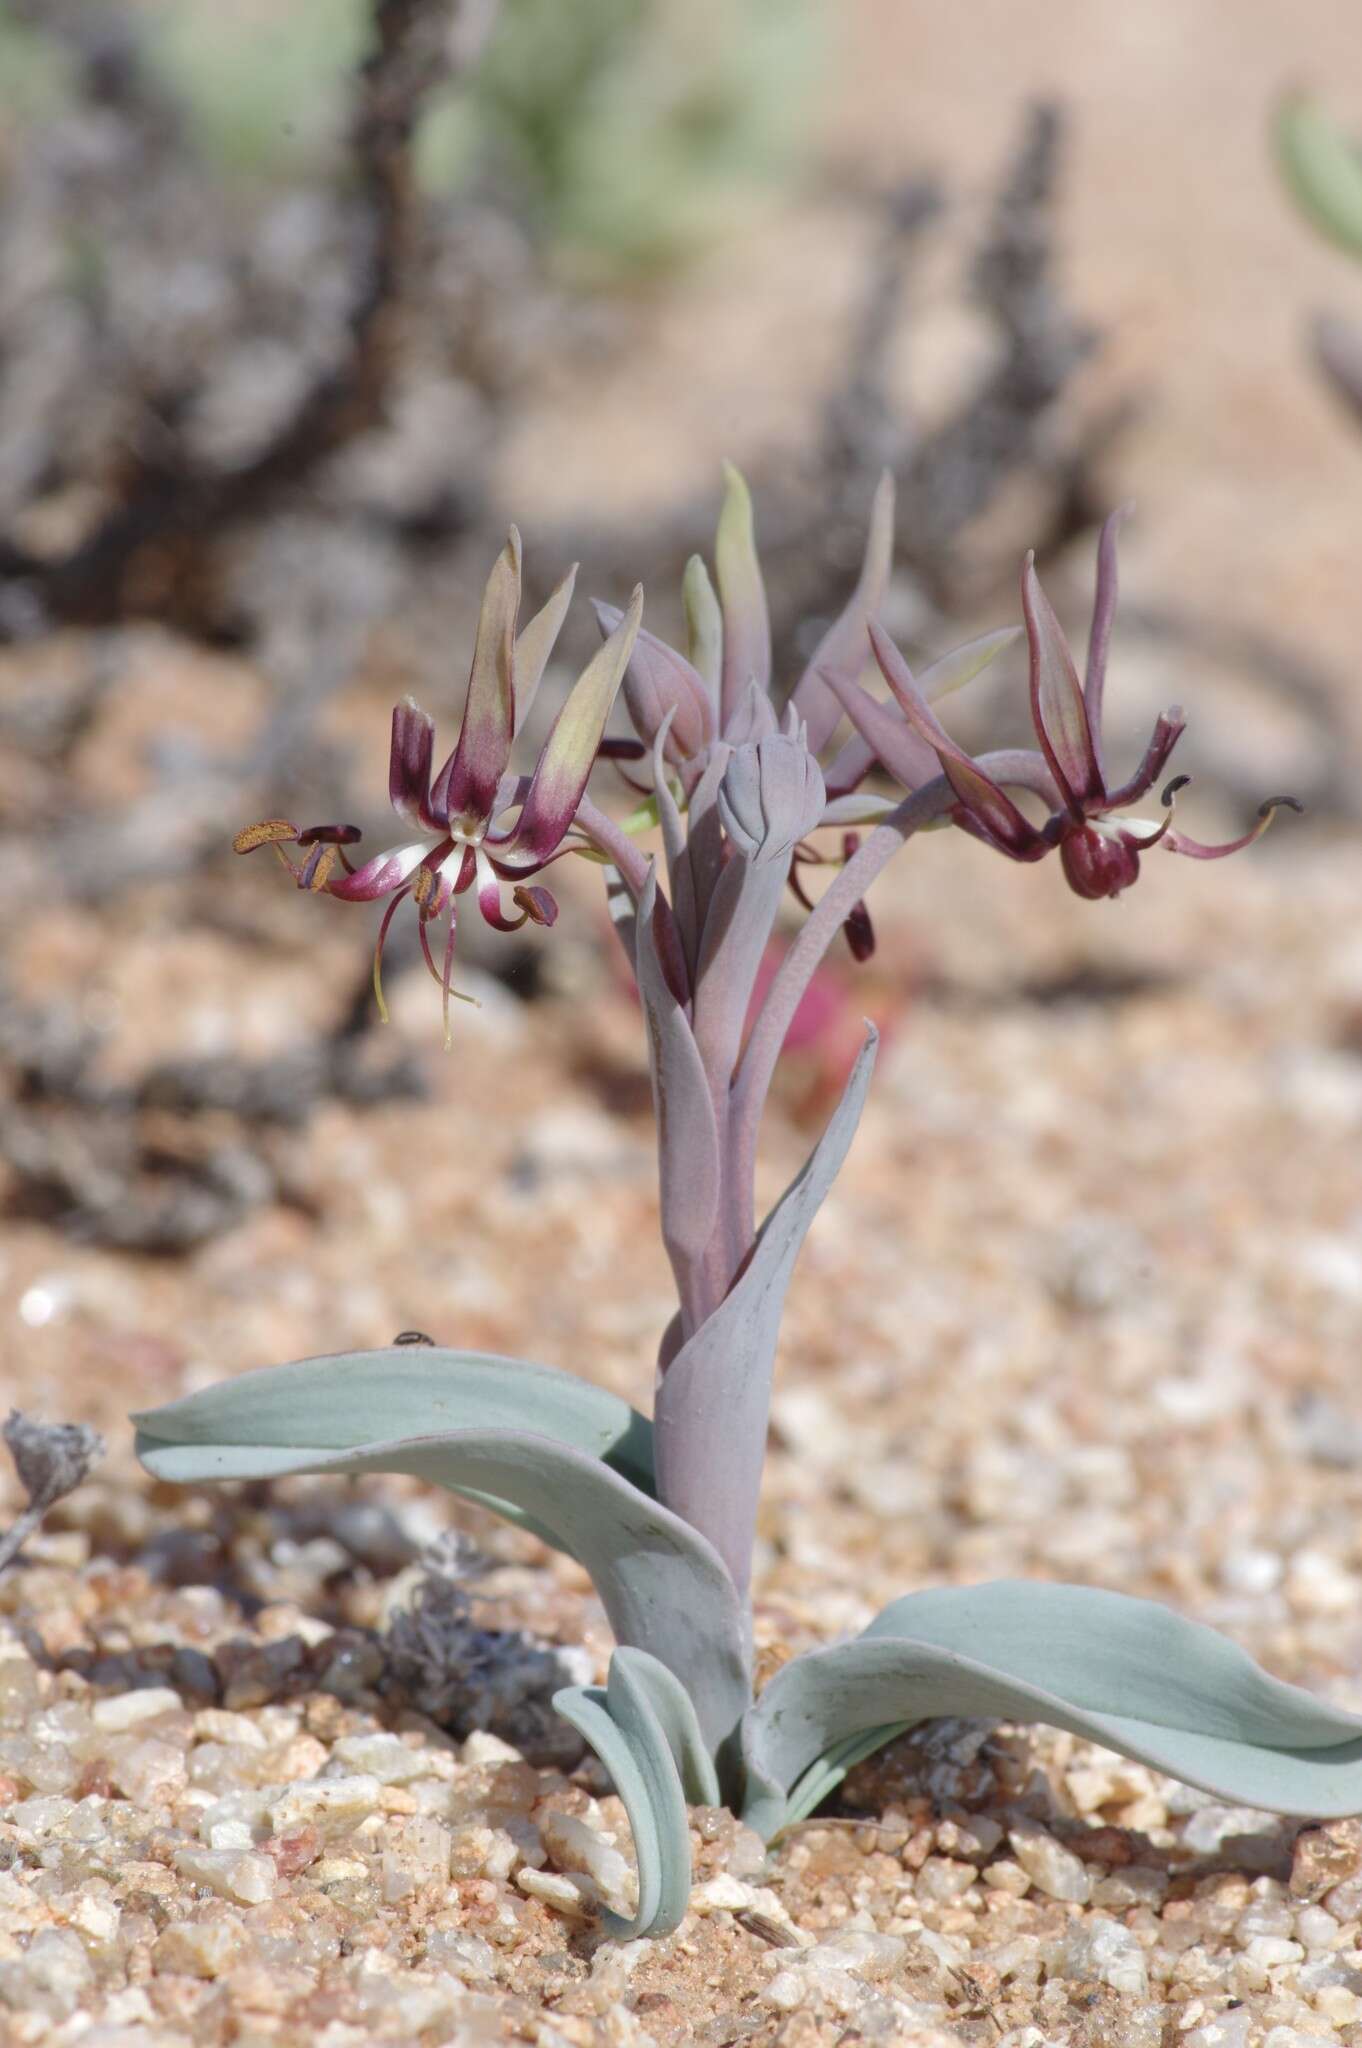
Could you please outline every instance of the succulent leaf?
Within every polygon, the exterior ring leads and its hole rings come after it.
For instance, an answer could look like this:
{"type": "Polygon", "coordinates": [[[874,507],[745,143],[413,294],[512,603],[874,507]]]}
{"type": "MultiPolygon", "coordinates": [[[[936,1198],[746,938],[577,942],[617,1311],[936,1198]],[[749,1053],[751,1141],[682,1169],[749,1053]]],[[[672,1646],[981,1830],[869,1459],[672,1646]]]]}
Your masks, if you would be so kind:
{"type": "Polygon", "coordinates": [[[554,1708],[587,1740],[609,1772],[629,1817],[638,1863],[638,1905],[632,1921],[610,1912],[604,1915],[609,1932],[623,1941],[672,1933],[684,1918],[690,1897],[691,1861],[686,1797],[674,1740],[679,1697],[684,1702],[684,1690],[657,1660],[636,1649],[621,1648],[613,1654],[606,1687],[566,1688],[554,1697],[554,1708]]]}
{"type": "Polygon", "coordinates": [[[970,1588],[932,1590],[893,1602],[857,1640],[796,1659],[776,1674],[744,1721],[745,1819],[767,1837],[789,1822],[792,1796],[822,1759],[828,1790],[853,1738],[944,1714],[1040,1721],[1096,1741],[1220,1797],[1262,1809],[1324,1817],[1355,1813],[1362,1804],[1362,1719],[1267,1675],[1233,1642],[1154,1603],[1087,1588],[1000,1581],[970,1588]]]}
{"type": "Polygon", "coordinates": [[[402,1472],[430,1481],[525,1521],[579,1560],[597,1588],[618,1642],[649,1650],[685,1680],[707,1744],[714,1749],[731,1731],[749,1700],[746,1620],[731,1579],[706,1539],[610,1464],[601,1451],[640,1441],[625,1404],[616,1404],[613,1431],[607,1435],[605,1407],[581,1444],[582,1416],[557,1382],[606,1404],[612,1400],[561,1375],[511,1360],[480,1361],[496,1368],[504,1385],[496,1398],[483,1380],[471,1425],[432,1432],[427,1410],[413,1435],[392,1437],[392,1422],[409,1427],[417,1397],[405,1375],[406,1354],[360,1354],[368,1370],[331,1379],[325,1359],[247,1374],[138,1417],[137,1454],[155,1476],[183,1483],[308,1473],[402,1472]],[[380,1383],[372,1367],[382,1359],[394,1370],[395,1393],[383,1421],[373,1421],[380,1383]],[[494,1412],[515,1417],[514,1424],[487,1419],[494,1412]]]}

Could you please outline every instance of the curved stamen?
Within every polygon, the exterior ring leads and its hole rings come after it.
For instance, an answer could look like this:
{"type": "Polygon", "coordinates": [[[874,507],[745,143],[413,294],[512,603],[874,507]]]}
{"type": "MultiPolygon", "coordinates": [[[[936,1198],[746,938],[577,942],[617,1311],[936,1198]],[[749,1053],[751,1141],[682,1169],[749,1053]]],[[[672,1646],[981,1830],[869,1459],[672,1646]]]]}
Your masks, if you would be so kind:
{"type": "Polygon", "coordinates": [[[429,943],[428,932],[429,919],[423,917],[418,927],[423,956],[429,972],[441,990],[445,1051],[451,1050],[452,1038],[449,1014],[449,1004],[452,998],[479,1008],[477,998],[452,987],[452,974],[457,926],[452,909],[446,939],[443,969],[437,966],[429,943]]]}
{"type": "Polygon", "coordinates": [[[376,1002],[381,1021],[386,1024],[390,1021],[389,1013],[383,993],[381,967],[383,949],[393,917],[399,905],[411,892],[410,888],[403,888],[391,898],[383,914],[376,941],[373,963],[373,984],[376,1002]]]}
{"type": "Polygon", "coordinates": [[[1190,839],[1184,833],[1168,832],[1163,841],[1167,850],[1203,860],[1219,859],[1247,848],[1265,833],[1279,809],[1285,807],[1302,814],[1305,806],[1298,800],[1288,795],[1266,800],[1260,807],[1257,822],[1245,833],[1232,841],[1216,845],[1210,845],[1190,839]]]}

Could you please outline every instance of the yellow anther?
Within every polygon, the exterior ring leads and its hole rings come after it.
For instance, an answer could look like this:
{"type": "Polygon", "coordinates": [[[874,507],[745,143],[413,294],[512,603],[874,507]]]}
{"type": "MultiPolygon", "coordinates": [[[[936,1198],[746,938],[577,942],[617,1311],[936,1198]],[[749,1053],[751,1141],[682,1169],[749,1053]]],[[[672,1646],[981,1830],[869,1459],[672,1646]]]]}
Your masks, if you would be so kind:
{"type": "Polygon", "coordinates": [[[262,845],[288,841],[297,842],[299,835],[298,828],[289,821],[282,819],[269,819],[245,828],[236,835],[233,842],[234,851],[240,854],[248,853],[262,845]]]}

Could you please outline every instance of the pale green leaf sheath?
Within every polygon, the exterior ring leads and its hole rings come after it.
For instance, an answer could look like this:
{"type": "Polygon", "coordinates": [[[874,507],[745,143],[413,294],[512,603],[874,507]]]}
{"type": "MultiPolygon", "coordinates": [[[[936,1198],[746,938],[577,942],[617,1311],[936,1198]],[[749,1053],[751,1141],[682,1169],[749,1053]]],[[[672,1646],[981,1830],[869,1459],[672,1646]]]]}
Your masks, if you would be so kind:
{"type": "Polygon", "coordinates": [[[897,1600],[855,1641],[796,1659],[773,1678],[744,1722],[745,1818],[768,1838],[807,1808],[810,1783],[824,1797],[878,1729],[884,1741],[908,1723],[943,1714],[1046,1722],[1098,1742],[1235,1803],[1320,1818],[1355,1813],[1362,1805],[1362,1719],[1268,1676],[1236,1644],[1153,1603],[1085,1588],[1003,1581],[974,1588],[933,1590],[897,1600]]]}

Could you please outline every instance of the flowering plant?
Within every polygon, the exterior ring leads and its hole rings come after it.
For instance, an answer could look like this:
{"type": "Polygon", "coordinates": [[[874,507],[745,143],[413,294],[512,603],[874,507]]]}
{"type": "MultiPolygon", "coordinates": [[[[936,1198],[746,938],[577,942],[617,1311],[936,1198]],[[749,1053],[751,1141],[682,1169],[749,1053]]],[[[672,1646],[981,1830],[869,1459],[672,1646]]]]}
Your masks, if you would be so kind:
{"type": "Polygon", "coordinates": [[[1012,858],[1034,863],[1053,851],[1081,897],[1111,896],[1132,884],[1152,847],[1208,859],[1238,851],[1267,826],[1273,803],[1244,837],[1210,848],[1173,829],[1169,785],[1161,820],[1115,820],[1161,777],[1184,721],[1172,710],[1159,720],[1140,769],[1113,788],[1104,765],[1101,700],[1116,594],[1115,519],[1103,533],[1085,684],[1028,560],[1023,577],[1023,626],[983,635],[915,677],[877,621],[889,577],[892,489],[880,486],[858,586],[779,710],[772,693],[770,628],[747,488],[731,470],[716,545],[716,586],[697,557],[685,572],[687,647],[677,651],[641,628],[639,593],[625,615],[600,606],[605,643],[571,693],[527,782],[508,773],[510,750],[566,609],[570,578],[516,637],[521,553],[513,533],[486,586],[460,740],[434,779],[432,723],[411,703],[394,712],[389,790],[397,813],[423,835],[353,867],[353,827],[256,826],[238,844],[274,843],[304,888],[389,905],[411,898],[448,1013],[458,901],[469,890],[494,926],[554,919],[553,898],[533,877],[573,850],[598,860],[645,1016],[658,1137],[660,1222],[679,1303],[660,1344],[652,1420],[570,1374],[464,1351],[404,1347],[308,1360],[248,1374],[138,1417],[138,1453],[155,1474],[180,1481],[381,1470],[421,1475],[494,1510],[579,1559],[597,1587],[617,1642],[605,1686],[566,1689],[555,1703],[605,1761],[629,1813],[639,1861],[639,1908],[620,1934],[666,1933],[685,1915],[690,1871],[686,1802],[727,1803],[769,1839],[815,1808],[853,1765],[916,1720],[942,1713],[1040,1719],[1099,1741],[1238,1802],[1323,1817],[1362,1807],[1362,1721],[1264,1673],[1225,1639],[1154,1604],[1084,1588],[1009,1583],[913,1593],[893,1603],[857,1639],[792,1660],[753,1698],[749,1580],[782,1302],[801,1243],[847,1152],[870,1083],[877,1037],[870,1027],[838,1105],[800,1173],[758,1227],[753,1176],[762,1111],[789,1025],[828,947],[842,930],[858,956],[874,945],[863,897],[885,864],[924,826],[952,824],[1012,858]],[[968,756],[930,706],[1025,633],[1037,748],[968,756]],[[621,825],[585,793],[613,699],[621,684],[637,738],[605,746],[644,769],[643,806],[621,825]],[[774,977],[762,965],[787,884],[809,912],[774,977]],[[428,926],[449,917],[442,966],[428,945],[428,926]],[[873,657],[891,693],[885,702],[863,687],[873,657]],[[815,903],[804,882],[819,864],[835,871],[815,903]],[[871,771],[900,785],[892,796],[867,788],[871,771]],[[1044,804],[1046,823],[1032,823],[1017,797],[1044,804]],[[638,844],[656,826],[660,861],[638,844]]]}

